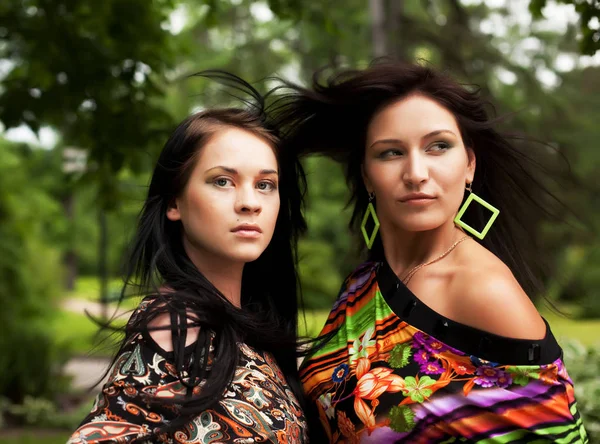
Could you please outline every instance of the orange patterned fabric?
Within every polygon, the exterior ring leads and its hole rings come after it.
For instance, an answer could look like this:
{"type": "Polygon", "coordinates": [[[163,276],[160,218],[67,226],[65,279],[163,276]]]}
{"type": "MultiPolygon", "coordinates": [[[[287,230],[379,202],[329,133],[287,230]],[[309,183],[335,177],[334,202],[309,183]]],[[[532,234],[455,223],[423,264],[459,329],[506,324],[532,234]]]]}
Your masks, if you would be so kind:
{"type": "Polygon", "coordinates": [[[499,337],[454,322],[441,316],[422,304],[393,274],[386,263],[367,263],[358,268],[346,281],[321,334],[333,335],[326,345],[303,363],[300,375],[310,400],[315,403],[330,443],[445,443],[460,442],[483,443],[588,443],[575,402],[572,383],[560,358],[562,353],[549,331],[543,341],[527,341],[499,337]]]}
{"type": "MultiPolygon", "coordinates": [[[[187,389],[178,378],[169,355],[140,333],[133,336],[113,367],[108,381],[98,396],[90,413],[71,437],[67,444],[118,443],[186,443],[265,442],[293,444],[307,442],[307,430],[305,418],[296,398],[288,386],[285,378],[271,354],[258,351],[245,344],[239,344],[240,360],[233,379],[221,397],[212,409],[201,412],[184,427],[167,436],[156,432],[157,428],[163,426],[178,417],[178,406],[160,402],[165,399],[176,400],[186,396],[187,389]]],[[[201,393],[203,381],[193,392],[201,393]]],[[[195,358],[192,354],[188,359],[203,359],[203,355],[195,358]]]]}

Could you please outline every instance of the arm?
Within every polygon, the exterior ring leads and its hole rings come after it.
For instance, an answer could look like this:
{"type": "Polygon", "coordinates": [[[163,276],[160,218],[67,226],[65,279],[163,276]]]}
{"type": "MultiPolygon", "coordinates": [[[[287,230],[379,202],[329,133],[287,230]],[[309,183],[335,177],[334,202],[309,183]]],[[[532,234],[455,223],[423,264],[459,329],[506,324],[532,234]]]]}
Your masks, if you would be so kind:
{"type": "Polygon", "coordinates": [[[450,293],[453,300],[452,318],[469,326],[498,335],[512,338],[538,340],[544,338],[546,334],[546,326],[534,305],[522,289],[508,268],[503,264],[497,265],[484,268],[464,269],[454,280],[450,293]]]}
{"type": "Polygon", "coordinates": [[[164,357],[159,354],[142,339],[137,337],[127,344],[117,359],[112,369],[107,382],[98,396],[91,411],[71,437],[68,444],[90,443],[128,443],[145,436],[149,437],[156,428],[162,426],[177,416],[177,411],[175,407],[166,403],[161,404],[153,402],[160,394],[177,396],[178,381],[164,357]]]}

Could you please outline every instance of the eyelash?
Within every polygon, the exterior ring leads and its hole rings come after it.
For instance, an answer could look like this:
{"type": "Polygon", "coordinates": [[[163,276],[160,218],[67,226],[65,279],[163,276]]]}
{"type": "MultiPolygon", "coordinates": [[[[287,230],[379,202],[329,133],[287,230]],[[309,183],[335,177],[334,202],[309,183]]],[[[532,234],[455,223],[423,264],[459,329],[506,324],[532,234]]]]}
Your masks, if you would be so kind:
{"type": "Polygon", "coordinates": [[[259,187],[259,190],[264,191],[274,191],[277,189],[277,185],[274,183],[270,181],[262,181],[258,183],[260,184],[264,184],[268,185],[269,189],[260,189],[259,187]]]}
{"type": "MultiPolygon", "coordinates": [[[[427,149],[427,151],[434,147],[440,148],[433,151],[445,151],[452,147],[448,142],[439,141],[441,142],[436,142],[430,145],[427,149]]],[[[403,155],[402,151],[395,149],[390,149],[382,152],[378,157],[383,158],[388,158],[394,155],[403,155]]]]}
{"type": "Polygon", "coordinates": [[[219,187],[224,187],[227,185],[219,185],[220,180],[221,181],[225,181],[229,183],[233,182],[230,180],[232,179],[222,178],[217,178],[213,181],[214,185],[215,185],[219,187]]]}
{"type": "Polygon", "coordinates": [[[378,157],[381,158],[388,158],[397,153],[400,155],[403,153],[396,149],[389,149],[380,153],[378,157]]]}
{"type": "MultiPolygon", "coordinates": [[[[269,189],[263,189],[259,188],[260,191],[266,191],[268,192],[273,191],[277,189],[277,185],[274,183],[270,181],[261,181],[256,185],[264,184],[268,185],[269,189]]],[[[221,188],[222,188],[228,185],[225,184],[221,185],[219,185],[218,181],[225,181],[232,184],[232,180],[228,178],[220,177],[222,178],[216,178],[213,182],[214,185],[221,188]]]]}
{"type": "Polygon", "coordinates": [[[431,148],[435,147],[439,147],[440,149],[440,151],[445,151],[452,147],[451,146],[449,143],[445,142],[435,142],[435,143],[431,145],[431,148]]]}

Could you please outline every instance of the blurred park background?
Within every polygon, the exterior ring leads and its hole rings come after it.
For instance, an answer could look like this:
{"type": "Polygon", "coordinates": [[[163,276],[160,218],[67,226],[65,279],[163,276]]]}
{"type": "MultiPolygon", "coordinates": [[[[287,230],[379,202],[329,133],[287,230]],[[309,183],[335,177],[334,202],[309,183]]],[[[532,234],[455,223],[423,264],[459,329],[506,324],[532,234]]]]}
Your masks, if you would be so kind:
{"type": "MultiPolygon", "coordinates": [[[[297,0],[0,0],[0,443],[63,442],[91,406],[92,396],[84,390],[103,369],[113,349],[83,310],[101,318],[114,312],[121,285],[120,274],[123,256],[141,206],[153,163],[172,128],[187,115],[209,105],[228,105],[215,86],[186,76],[208,68],[226,69],[254,83],[274,74],[305,83],[313,71],[324,66],[365,66],[373,57],[384,56],[433,64],[467,83],[479,84],[501,114],[511,112],[510,128],[549,143],[568,160],[580,186],[576,189],[553,188],[586,222],[539,224],[539,234],[545,249],[538,253],[552,265],[545,296],[567,316],[554,311],[536,294],[540,311],[546,316],[560,340],[592,442],[600,442],[600,239],[594,235],[600,227],[600,3],[596,0],[392,0],[301,1],[297,0]]],[[[310,229],[300,246],[302,280],[306,312],[304,331],[316,335],[345,275],[358,261],[347,226],[346,187],[338,164],[313,158],[306,160],[309,185],[307,215],[310,229]]],[[[138,302],[130,299],[119,309],[127,310],[138,302]]]]}

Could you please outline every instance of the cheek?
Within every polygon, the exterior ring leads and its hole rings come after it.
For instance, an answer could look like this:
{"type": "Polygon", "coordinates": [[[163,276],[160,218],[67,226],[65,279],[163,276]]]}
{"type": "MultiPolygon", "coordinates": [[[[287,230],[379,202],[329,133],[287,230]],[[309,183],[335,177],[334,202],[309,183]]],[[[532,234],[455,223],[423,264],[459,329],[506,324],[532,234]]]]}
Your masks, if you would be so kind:
{"type": "Polygon", "coordinates": [[[465,190],[464,183],[463,185],[464,179],[462,182],[458,182],[452,189],[447,191],[447,196],[446,198],[448,209],[451,213],[457,213],[462,202],[464,197],[465,190]]]}
{"type": "Polygon", "coordinates": [[[452,210],[457,210],[464,196],[466,181],[466,175],[464,165],[457,165],[453,168],[448,168],[440,169],[434,173],[435,180],[440,188],[447,206],[452,210]]]}
{"type": "Polygon", "coordinates": [[[464,190],[466,183],[466,175],[464,174],[464,170],[459,167],[454,168],[456,169],[446,169],[435,175],[439,178],[436,181],[443,189],[446,192],[451,192],[456,193],[457,190],[464,190]]]}
{"type": "Polygon", "coordinates": [[[223,208],[228,200],[224,198],[220,199],[211,198],[210,193],[204,190],[190,189],[187,194],[185,200],[185,207],[182,216],[182,221],[187,228],[197,234],[199,230],[203,232],[211,232],[216,226],[220,225],[215,222],[222,221],[223,208]]]}
{"type": "Polygon", "coordinates": [[[266,219],[266,223],[270,226],[274,228],[279,214],[280,206],[280,201],[278,197],[274,197],[271,199],[267,199],[263,207],[263,213],[266,219]]]}
{"type": "Polygon", "coordinates": [[[393,163],[376,163],[374,162],[370,164],[365,164],[365,173],[377,196],[381,197],[393,193],[401,181],[400,174],[397,166],[394,166],[393,163]]]}
{"type": "Polygon", "coordinates": [[[429,164],[431,177],[444,189],[454,189],[457,187],[464,187],[468,173],[468,157],[465,149],[457,146],[451,149],[440,156],[432,158],[429,164]]]}

